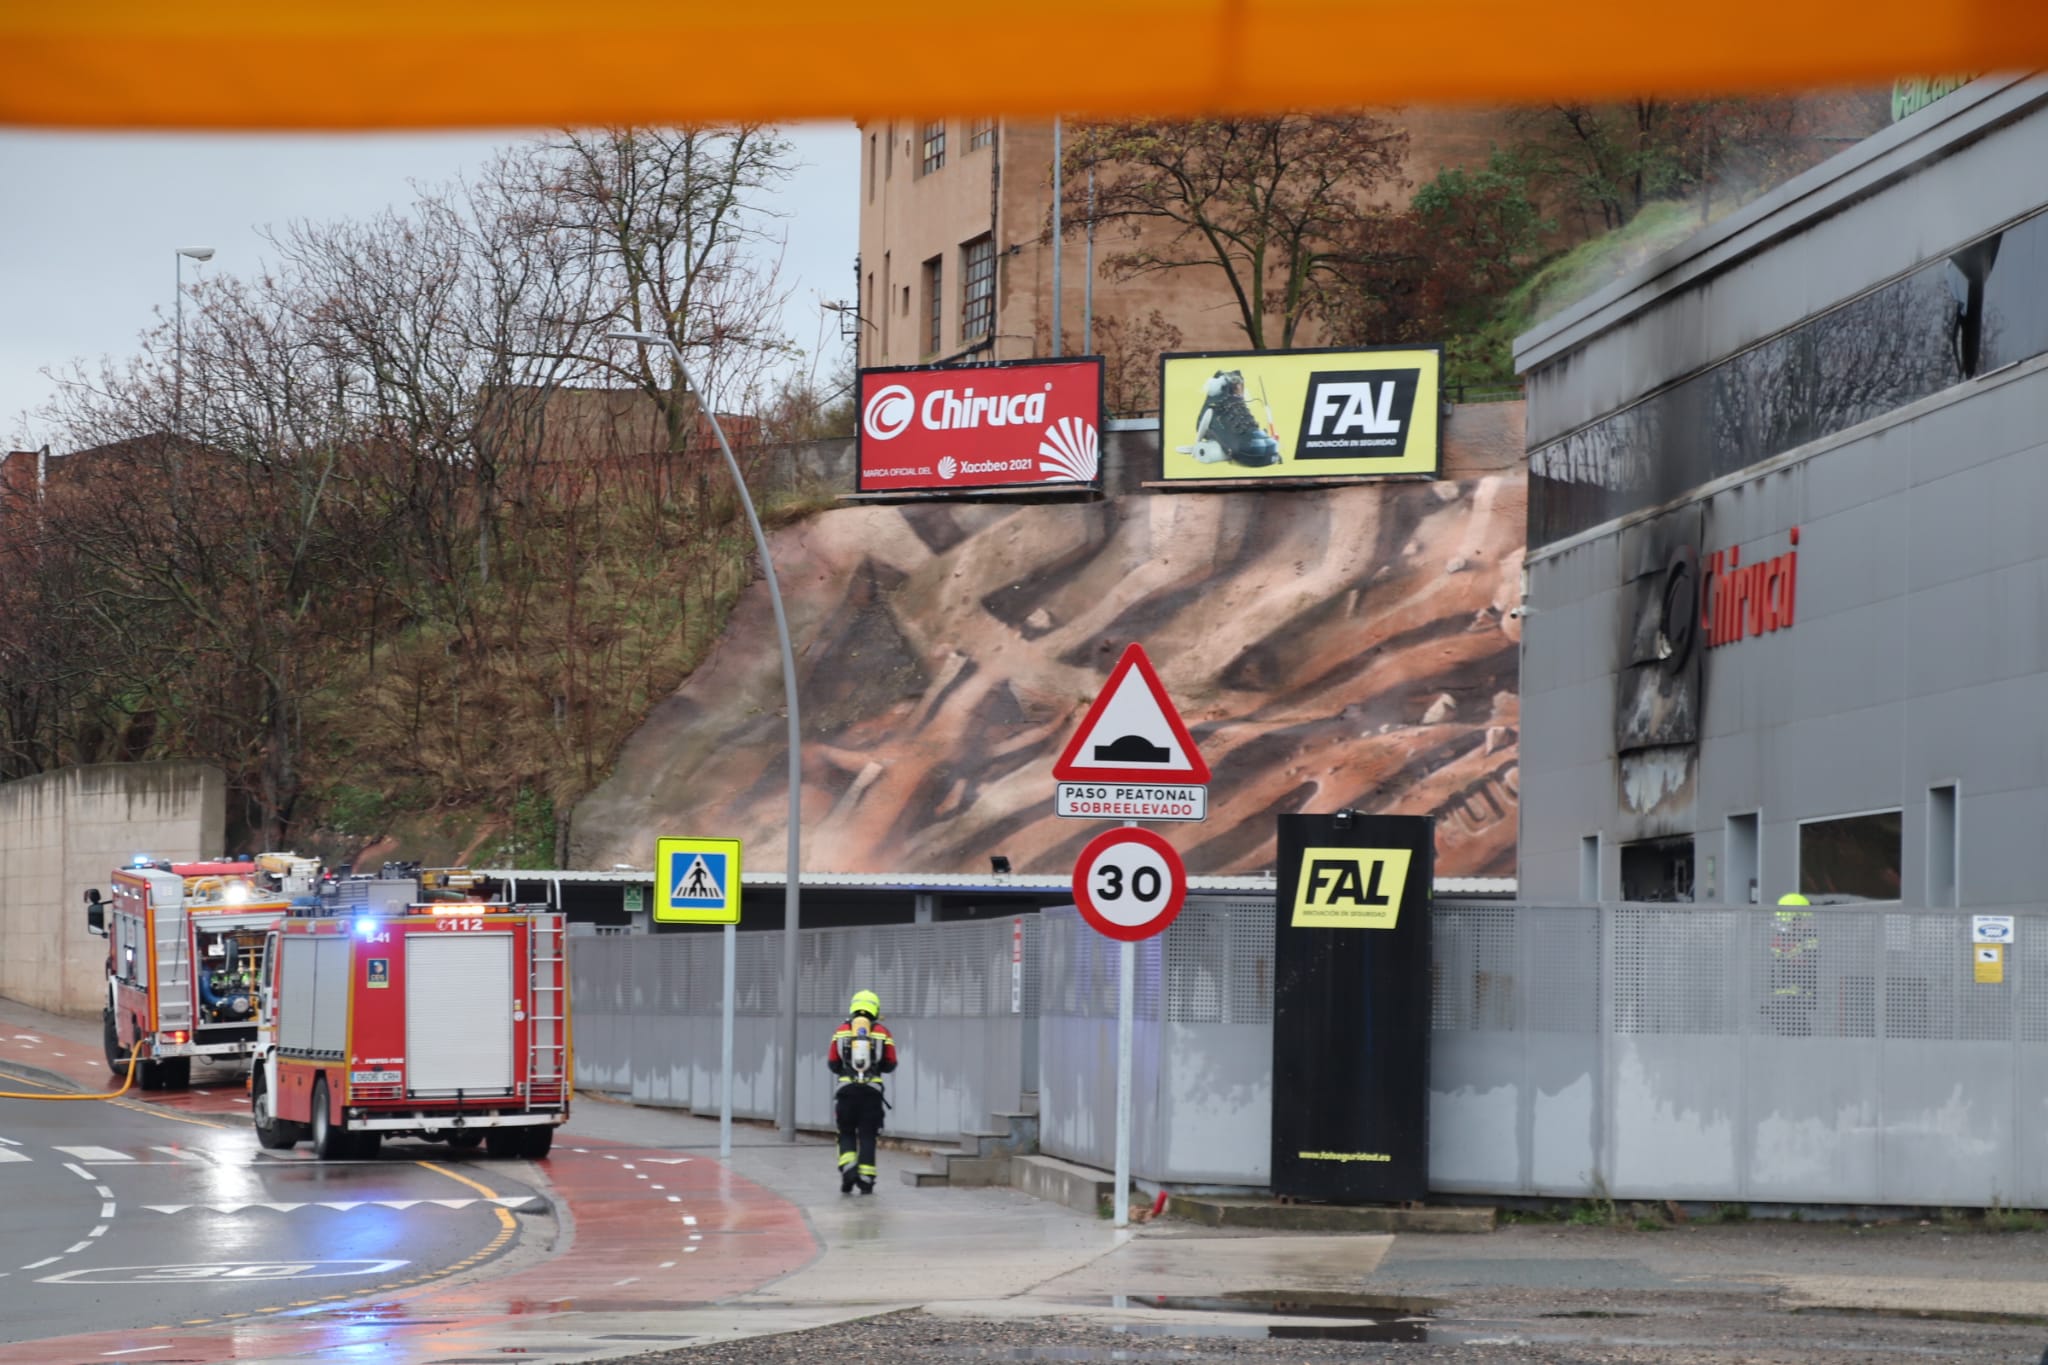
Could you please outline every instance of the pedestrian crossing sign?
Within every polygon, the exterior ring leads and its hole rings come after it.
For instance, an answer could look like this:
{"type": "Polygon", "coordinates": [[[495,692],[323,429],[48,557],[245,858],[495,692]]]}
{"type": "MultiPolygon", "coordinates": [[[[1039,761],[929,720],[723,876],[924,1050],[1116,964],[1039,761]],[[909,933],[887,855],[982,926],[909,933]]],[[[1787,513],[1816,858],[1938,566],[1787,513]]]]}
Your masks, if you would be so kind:
{"type": "Polygon", "coordinates": [[[728,924],[739,922],[740,913],[741,842],[735,839],[661,838],[657,842],[657,879],[654,918],[656,922],[728,924]]]}

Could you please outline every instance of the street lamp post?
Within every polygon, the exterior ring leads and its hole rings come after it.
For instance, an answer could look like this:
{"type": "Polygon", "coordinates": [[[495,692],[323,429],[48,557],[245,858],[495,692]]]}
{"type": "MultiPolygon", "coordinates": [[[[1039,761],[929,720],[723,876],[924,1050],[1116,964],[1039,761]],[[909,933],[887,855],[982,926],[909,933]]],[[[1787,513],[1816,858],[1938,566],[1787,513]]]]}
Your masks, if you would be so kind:
{"type": "Polygon", "coordinates": [[[183,352],[182,329],[182,261],[189,258],[202,263],[210,260],[215,254],[215,249],[207,246],[177,248],[174,254],[176,356],[174,374],[174,431],[182,432],[182,360],[183,352]]]}
{"type": "Polygon", "coordinates": [[[740,498],[766,578],[780,648],[787,714],[788,774],[788,818],[786,847],[785,910],[781,996],[780,1043],[784,1061],[777,1103],[777,1128],[781,1136],[792,1143],[796,1137],[797,1005],[800,911],[801,732],[796,668],[782,597],[768,544],[744,478],[708,396],[691,381],[680,349],[672,339],[662,333],[619,331],[613,338],[668,349],[685,388],[695,389],[706,413],[740,498]]]}

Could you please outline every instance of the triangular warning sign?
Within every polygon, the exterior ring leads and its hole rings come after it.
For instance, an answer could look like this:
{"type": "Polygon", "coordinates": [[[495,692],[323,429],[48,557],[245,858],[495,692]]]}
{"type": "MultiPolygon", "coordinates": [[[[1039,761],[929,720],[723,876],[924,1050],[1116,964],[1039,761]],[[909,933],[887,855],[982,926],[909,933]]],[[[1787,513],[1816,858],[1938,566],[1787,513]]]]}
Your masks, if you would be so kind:
{"type": "Polygon", "coordinates": [[[1156,783],[1208,783],[1211,773],[1140,644],[1129,644],[1052,771],[1057,781],[1080,782],[1095,780],[1156,783]]]}
{"type": "Polygon", "coordinates": [[[678,878],[671,892],[671,900],[678,902],[709,902],[722,903],[726,895],[718,877],[702,853],[695,855],[689,865],[678,878]]]}

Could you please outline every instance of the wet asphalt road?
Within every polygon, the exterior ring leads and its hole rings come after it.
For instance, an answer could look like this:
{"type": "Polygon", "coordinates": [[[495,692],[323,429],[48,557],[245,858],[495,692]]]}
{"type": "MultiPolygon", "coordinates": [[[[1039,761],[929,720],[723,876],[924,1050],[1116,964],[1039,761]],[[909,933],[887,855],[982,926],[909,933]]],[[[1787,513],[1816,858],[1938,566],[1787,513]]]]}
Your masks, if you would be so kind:
{"type": "MultiPolygon", "coordinates": [[[[133,1103],[57,1103],[0,1099],[0,1357],[12,1357],[5,1345],[87,1332],[238,1320],[354,1297],[442,1274],[508,1252],[520,1237],[518,1212],[543,1202],[501,1162],[452,1158],[447,1147],[393,1143],[373,1162],[321,1163],[303,1145],[287,1153],[262,1152],[247,1122],[233,1112],[235,1090],[226,1085],[219,1109],[173,1112],[133,1103]]],[[[37,1088],[0,1079],[0,1091],[37,1088]]]]}

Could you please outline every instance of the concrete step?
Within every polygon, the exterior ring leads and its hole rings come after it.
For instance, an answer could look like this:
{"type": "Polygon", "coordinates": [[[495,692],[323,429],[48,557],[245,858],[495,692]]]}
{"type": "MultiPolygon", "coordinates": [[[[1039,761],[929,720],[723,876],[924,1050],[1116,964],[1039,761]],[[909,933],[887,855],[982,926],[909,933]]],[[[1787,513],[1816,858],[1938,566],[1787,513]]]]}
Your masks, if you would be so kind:
{"type": "Polygon", "coordinates": [[[944,1174],[946,1184],[957,1187],[983,1187],[1009,1184],[1012,1158],[1007,1155],[983,1157],[961,1153],[940,1155],[937,1168],[944,1174]]]}
{"type": "Polygon", "coordinates": [[[1196,1196],[1170,1195],[1166,1213],[1215,1227],[1344,1233],[1486,1233],[1495,1230],[1495,1210],[1490,1207],[1440,1207],[1406,1208],[1287,1203],[1272,1199],[1246,1196],[1196,1196]]]}
{"type": "Polygon", "coordinates": [[[902,1183],[915,1188],[936,1187],[945,1187],[949,1183],[946,1174],[935,1170],[925,1170],[905,1169],[901,1171],[902,1183]]]}
{"type": "Polygon", "coordinates": [[[1040,1114],[1040,1098],[1038,1092],[1023,1092],[1020,1097],[1020,1108],[1021,1112],[1035,1118],[1040,1114]]]}
{"type": "Polygon", "coordinates": [[[1014,1156],[1011,1161],[1011,1183],[1017,1188],[1036,1197],[1088,1214],[1096,1214],[1113,1197],[1114,1179],[1110,1174],[1040,1154],[1014,1156]]]}

